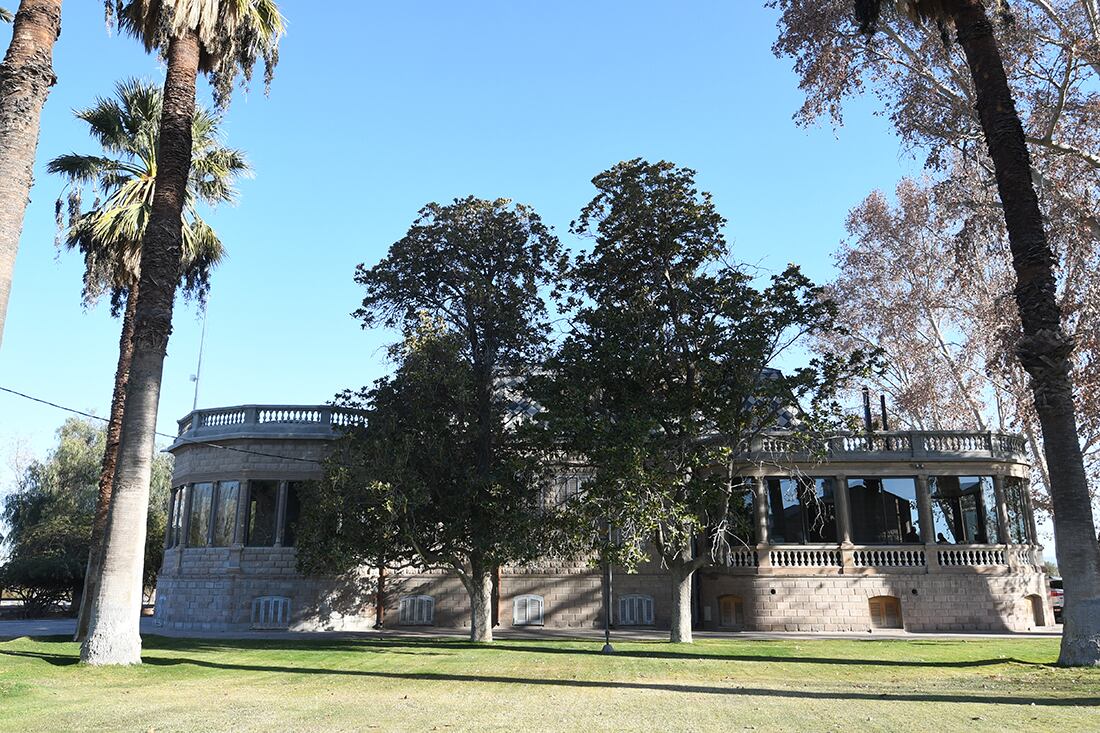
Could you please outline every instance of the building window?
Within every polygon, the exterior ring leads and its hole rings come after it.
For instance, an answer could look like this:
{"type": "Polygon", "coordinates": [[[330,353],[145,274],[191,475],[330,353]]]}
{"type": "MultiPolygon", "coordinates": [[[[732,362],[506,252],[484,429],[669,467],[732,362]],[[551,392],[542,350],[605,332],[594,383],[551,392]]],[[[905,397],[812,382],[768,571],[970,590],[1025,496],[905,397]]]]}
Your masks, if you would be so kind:
{"type": "Polygon", "coordinates": [[[734,485],[730,503],[728,532],[731,536],[731,543],[735,546],[753,546],[757,543],[754,495],[754,480],[746,478],[734,485]]]}
{"type": "Polygon", "coordinates": [[[580,494],[583,484],[587,478],[586,476],[576,475],[561,475],[557,479],[554,504],[559,506],[571,501],[580,494]]]}
{"type": "Polygon", "coordinates": [[[278,514],[278,501],[279,485],[277,481],[250,481],[248,485],[249,493],[245,526],[246,530],[245,545],[257,547],[271,547],[275,545],[278,514]]]}
{"type": "Polygon", "coordinates": [[[513,624],[518,626],[529,625],[543,625],[543,608],[544,606],[543,597],[538,595],[525,595],[516,598],[513,603],[513,624]]]}
{"type": "Polygon", "coordinates": [[[204,547],[208,545],[208,535],[210,527],[213,493],[213,483],[200,483],[191,485],[191,501],[187,542],[188,547],[204,547]]]}
{"type": "Polygon", "coordinates": [[[224,481],[217,484],[216,497],[213,507],[213,519],[212,546],[222,547],[231,545],[234,541],[239,497],[239,481],[224,481]]]}
{"type": "Polygon", "coordinates": [[[619,602],[619,624],[624,626],[653,625],[653,600],[650,596],[634,594],[622,597],[619,602]]]}
{"type": "Polygon", "coordinates": [[[282,596],[265,596],[252,599],[250,626],[254,629],[285,629],[289,626],[290,612],[290,599],[282,596]]]}
{"type": "Polygon", "coordinates": [[[899,599],[892,596],[877,596],[869,599],[869,610],[872,628],[881,628],[898,629],[903,628],[901,609],[899,599]]]}
{"type": "Polygon", "coordinates": [[[288,482],[285,510],[283,525],[282,545],[289,547],[294,546],[296,542],[296,534],[300,513],[300,489],[304,482],[288,482]]]}
{"type": "Polygon", "coordinates": [[[1033,541],[1029,529],[1030,523],[1028,517],[1029,503],[1024,482],[1017,478],[1006,478],[1004,486],[1005,501],[1008,518],[1008,539],[1011,544],[1028,544],[1033,541]]]}
{"type": "Polygon", "coordinates": [[[432,625],[434,621],[434,600],[431,596],[423,595],[401,597],[399,608],[399,625],[432,625]]]}
{"type": "Polygon", "coordinates": [[[744,607],[742,598],[735,595],[726,595],[719,598],[720,622],[720,626],[728,628],[740,629],[744,627],[744,607]]]}
{"type": "Polygon", "coordinates": [[[170,516],[167,547],[171,548],[179,546],[183,541],[184,512],[186,491],[184,487],[179,487],[173,490],[170,503],[170,516]]]}
{"type": "Polygon", "coordinates": [[[768,478],[767,485],[770,542],[777,544],[837,543],[834,481],[830,478],[768,478]]]}
{"type": "Polygon", "coordinates": [[[936,542],[942,544],[987,544],[996,539],[996,504],[992,477],[977,477],[931,476],[928,481],[936,542]]]}
{"type": "Polygon", "coordinates": [[[852,532],[853,541],[858,544],[903,544],[920,542],[918,505],[916,495],[916,483],[914,478],[852,478],[847,481],[850,500],[852,532]]]}

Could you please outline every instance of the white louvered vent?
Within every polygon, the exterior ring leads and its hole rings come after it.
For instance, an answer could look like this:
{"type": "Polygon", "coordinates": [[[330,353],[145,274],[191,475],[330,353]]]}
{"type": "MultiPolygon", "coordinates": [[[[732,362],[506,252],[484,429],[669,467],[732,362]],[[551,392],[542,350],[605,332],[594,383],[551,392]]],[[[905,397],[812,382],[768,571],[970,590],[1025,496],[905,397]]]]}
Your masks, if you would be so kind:
{"type": "Polygon", "coordinates": [[[251,616],[251,629],[285,629],[289,626],[290,610],[290,598],[278,596],[264,596],[255,598],[252,603],[251,616]]]}

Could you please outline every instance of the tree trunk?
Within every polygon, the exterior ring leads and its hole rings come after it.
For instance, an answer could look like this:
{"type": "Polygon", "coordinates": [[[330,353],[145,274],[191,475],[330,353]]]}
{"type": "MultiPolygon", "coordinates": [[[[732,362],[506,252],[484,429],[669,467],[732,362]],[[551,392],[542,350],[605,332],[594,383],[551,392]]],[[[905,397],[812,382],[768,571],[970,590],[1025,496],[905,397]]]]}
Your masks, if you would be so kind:
{"type": "Polygon", "coordinates": [[[1032,180],[1030,161],[1023,130],[1009,87],[1001,58],[982,0],[959,0],[951,6],[958,42],[965,52],[977,95],[977,109],[994,166],[1017,278],[1015,294],[1024,332],[1016,351],[1029,377],[1042,432],[1046,462],[1050,473],[1057,560],[1063,576],[1065,598],[1064,627],[1059,664],[1073,666],[1100,665],[1100,557],[1077,429],[1071,374],[1072,341],[1062,329],[1053,270],[1055,258],[1047,240],[1032,180]]]}
{"type": "Polygon", "coordinates": [[[471,642],[493,642],[492,614],[493,590],[493,574],[491,569],[481,562],[473,562],[472,567],[472,572],[464,579],[471,602],[471,642]]]}
{"type": "Polygon", "coordinates": [[[89,633],[81,648],[82,661],[95,665],[140,663],[140,619],[145,535],[157,413],[165,353],[171,330],[173,302],[179,279],[182,232],[182,215],[192,155],[192,127],[199,56],[198,36],[192,31],[172,39],[168,49],[157,176],[150,219],[142,242],[140,283],[136,307],[132,362],[127,389],[115,484],[108,515],[98,587],[90,613],[89,633]]]}
{"type": "Polygon", "coordinates": [[[136,284],[130,288],[123,318],[115,380],[106,438],[105,452],[102,460],[87,568],[74,641],[84,641],[88,630],[90,598],[95,595],[98,584],[99,569],[102,563],[102,547],[117,461],[125,404],[125,391],[127,386],[133,353],[133,334],[138,288],[136,284]]]}
{"type": "Polygon", "coordinates": [[[694,572],[694,568],[678,564],[669,566],[669,572],[671,583],[672,613],[671,620],[670,641],[674,643],[693,643],[692,622],[692,579],[694,572]]]}
{"type": "Polygon", "coordinates": [[[56,81],[52,66],[53,45],[60,34],[62,0],[22,0],[15,16],[10,45],[0,69],[0,344],[2,339],[16,256],[26,208],[33,180],[33,168],[39,134],[41,111],[51,88],[56,81]]]}

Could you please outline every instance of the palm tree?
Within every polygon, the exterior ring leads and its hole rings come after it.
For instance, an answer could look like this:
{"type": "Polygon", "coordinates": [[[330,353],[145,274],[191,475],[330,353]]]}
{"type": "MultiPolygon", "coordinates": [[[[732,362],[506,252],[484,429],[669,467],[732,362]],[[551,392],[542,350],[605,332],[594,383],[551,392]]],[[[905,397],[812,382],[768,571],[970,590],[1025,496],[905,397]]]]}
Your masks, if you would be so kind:
{"type": "Polygon", "coordinates": [[[53,45],[60,32],[62,0],[22,0],[14,17],[7,9],[0,12],[4,20],[14,20],[10,45],[0,68],[0,343],[2,339],[16,255],[32,182],[32,172],[38,141],[41,111],[50,89],[56,80],[52,67],[53,45]]]}
{"type": "Polygon", "coordinates": [[[103,559],[95,595],[90,599],[88,634],[81,647],[81,660],[95,665],[140,663],[140,616],[146,516],[163,362],[171,329],[174,296],[179,280],[183,239],[182,224],[192,163],[192,131],[198,73],[211,76],[219,105],[227,105],[234,81],[241,72],[247,82],[257,59],[263,56],[269,81],[278,58],[278,45],[284,29],[283,19],[274,0],[132,0],[117,7],[120,26],[143,42],[147,50],[164,53],[166,64],[155,187],[141,249],[141,267],[134,317],[133,355],[127,387],[117,469],[104,538],[103,559]]]}
{"type": "MultiPolygon", "coordinates": [[[[1062,328],[1053,270],[1056,261],[1045,232],[1032,177],[1028,149],[984,0],[901,0],[854,0],[856,18],[864,30],[872,33],[883,9],[896,6],[915,21],[934,20],[944,32],[952,26],[966,59],[977,96],[977,111],[994,167],[1017,278],[1015,296],[1024,331],[1016,351],[1029,377],[1042,430],[1045,456],[1050,470],[1057,562],[1063,573],[1065,597],[1064,626],[1059,664],[1070,666],[1100,665],[1100,557],[1077,429],[1070,360],[1073,344],[1062,328]]],[[[1004,0],[994,0],[998,13],[1005,13],[1004,0]]]]}
{"type": "MultiPolygon", "coordinates": [[[[101,557],[100,553],[116,465],[125,401],[125,392],[132,356],[132,341],[140,267],[140,247],[154,194],[162,100],[160,88],[146,82],[131,79],[117,84],[115,99],[98,99],[92,107],[75,112],[87,124],[106,155],[63,155],[49,162],[48,170],[68,180],[69,221],[64,242],[67,248],[81,252],[85,259],[84,298],[87,306],[110,294],[113,314],[124,313],[105,452],[102,462],[85,586],[75,640],[82,641],[87,633],[89,598],[94,594],[101,557]],[[80,212],[80,193],[89,184],[107,198],[97,199],[89,211],[80,212]]],[[[195,206],[199,201],[211,206],[236,201],[235,180],[252,172],[241,151],[225,147],[220,142],[219,117],[206,109],[198,109],[192,125],[193,162],[183,218],[181,273],[185,295],[194,297],[202,304],[209,286],[209,274],[225,254],[215,231],[200,216],[195,206]]],[[[64,191],[56,206],[60,216],[63,208],[64,191]]]]}
{"type": "Polygon", "coordinates": [[[7,8],[0,7],[0,22],[12,22],[14,17],[10,10],[5,9],[7,8]]]}

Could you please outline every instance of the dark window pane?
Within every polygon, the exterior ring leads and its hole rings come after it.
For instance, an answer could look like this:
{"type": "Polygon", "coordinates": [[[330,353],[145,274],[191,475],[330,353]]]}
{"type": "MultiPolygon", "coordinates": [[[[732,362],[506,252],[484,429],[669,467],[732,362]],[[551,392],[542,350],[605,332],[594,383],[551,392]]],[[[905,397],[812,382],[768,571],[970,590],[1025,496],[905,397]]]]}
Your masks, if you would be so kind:
{"type": "Polygon", "coordinates": [[[185,490],[182,486],[173,490],[170,506],[171,517],[168,532],[168,547],[170,548],[179,546],[182,542],[183,514],[185,490]]]}
{"type": "Polygon", "coordinates": [[[249,486],[249,497],[248,512],[246,524],[247,531],[246,544],[259,547],[269,547],[275,545],[278,501],[278,481],[250,481],[249,486]]]}
{"type": "Polygon", "coordinates": [[[208,543],[208,534],[210,522],[212,503],[213,484],[209,483],[193,484],[191,490],[191,509],[189,518],[188,547],[205,547],[208,543]]]}
{"type": "Polygon", "coordinates": [[[731,543],[736,546],[749,545],[755,545],[757,541],[755,529],[756,524],[755,519],[753,481],[745,480],[734,487],[730,505],[729,532],[731,536],[731,543]]]}
{"type": "Polygon", "coordinates": [[[288,482],[286,504],[283,537],[283,546],[294,546],[296,539],[296,530],[300,512],[299,491],[302,482],[288,482]]]}
{"type": "Polygon", "coordinates": [[[996,508],[994,499],[991,513],[985,506],[985,494],[993,495],[992,477],[970,477],[934,476],[929,478],[930,495],[936,541],[941,544],[988,544],[990,536],[996,537],[996,508]]]}
{"type": "Polygon", "coordinates": [[[1008,517],[1008,529],[1009,539],[1012,544],[1027,544],[1031,541],[1029,535],[1028,506],[1028,499],[1023,481],[1017,478],[1006,478],[1005,483],[1006,506],[1008,517]]]}
{"type": "Polygon", "coordinates": [[[999,542],[996,496],[994,486],[993,477],[980,477],[981,485],[981,499],[983,510],[982,514],[984,522],[985,542],[992,544],[999,542]]]}
{"type": "Polygon", "coordinates": [[[848,486],[851,509],[853,542],[860,544],[899,544],[919,542],[919,517],[916,496],[916,483],[914,478],[853,478],[848,480],[848,486]]]}
{"type": "Polygon", "coordinates": [[[227,546],[232,544],[234,539],[239,493],[239,483],[235,481],[219,482],[217,488],[214,518],[213,541],[213,546],[227,546]]]}
{"type": "Polygon", "coordinates": [[[772,544],[797,543],[805,543],[805,538],[802,522],[798,483],[793,479],[787,478],[768,478],[767,485],[769,520],[769,539],[772,544]]]}
{"type": "Polygon", "coordinates": [[[835,481],[831,478],[816,478],[803,486],[802,498],[806,533],[809,543],[834,543],[838,542],[835,502],[835,481]]]}

